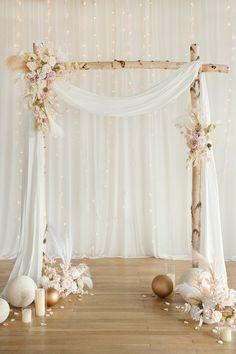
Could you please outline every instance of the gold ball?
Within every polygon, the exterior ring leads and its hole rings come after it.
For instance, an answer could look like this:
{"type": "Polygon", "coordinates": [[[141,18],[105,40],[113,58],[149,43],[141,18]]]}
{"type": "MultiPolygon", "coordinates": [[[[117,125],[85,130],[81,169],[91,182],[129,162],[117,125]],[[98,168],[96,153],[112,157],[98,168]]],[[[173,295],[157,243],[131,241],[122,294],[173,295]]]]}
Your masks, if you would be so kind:
{"type": "Polygon", "coordinates": [[[164,298],[171,294],[173,290],[173,283],[171,279],[166,275],[159,275],[155,277],[152,282],[152,288],[153,292],[161,298],[164,298]]]}
{"type": "Polygon", "coordinates": [[[50,307],[55,305],[59,300],[60,296],[59,291],[53,288],[48,288],[46,292],[46,296],[47,306],[49,306],[50,307]]]}

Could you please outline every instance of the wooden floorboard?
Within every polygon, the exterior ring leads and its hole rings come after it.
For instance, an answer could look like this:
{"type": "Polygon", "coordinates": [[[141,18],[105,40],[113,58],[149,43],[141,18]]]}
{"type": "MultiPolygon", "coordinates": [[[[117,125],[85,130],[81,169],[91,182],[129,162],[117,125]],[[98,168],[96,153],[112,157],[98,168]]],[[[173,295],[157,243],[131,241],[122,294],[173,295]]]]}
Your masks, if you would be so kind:
{"type": "MultiPolygon", "coordinates": [[[[107,259],[85,260],[90,267],[94,283],[94,296],[86,294],[80,302],[77,296],[68,297],[53,308],[53,316],[45,319],[47,327],[41,327],[42,319],[34,317],[31,325],[22,324],[20,317],[11,313],[7,328],[0,324],[0,354],[20,353],[35,354],[41,353],[58,354],[175,354],[236,354],[236,331],[233,335],[233,342],[219,345],[211,334],[210,327],[205,325],[200,331],[194,331],[195,323],[184,324],[180,318],[174,304],[180,300],[176,297],[171,297],[167,300],[171,303],[169,313],[162,309],[166,307],[164,301],[152,296],[150,285],[154,276],[163,269],[165,261],[152,258],[138,259],[133,259],[105,258],[107,259]],[[65,305],[64,309],[60,309],[60,305],[65,305]],[[10,321],[14,316],[15,322],[10,321]]],[[[0,261],[0,287],[4,286],[13,263],[12,261],[0,261]]],[[[228,261],[227,266],[230,286],[236,288],[236,263],[228,261]]],[[[175,261],[177,276],[190,266],[190,262],[184,261],[175,261]]]]}

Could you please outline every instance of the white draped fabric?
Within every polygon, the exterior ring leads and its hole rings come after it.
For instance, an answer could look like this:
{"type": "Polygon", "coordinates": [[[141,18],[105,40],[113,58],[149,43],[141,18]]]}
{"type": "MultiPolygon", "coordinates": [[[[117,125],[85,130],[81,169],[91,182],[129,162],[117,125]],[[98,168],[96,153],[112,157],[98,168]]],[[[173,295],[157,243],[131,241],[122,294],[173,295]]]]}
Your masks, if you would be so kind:
{"type": "Polygon", "coordinates": [[[55,92],[66,102],[76,108],[81,108],[91,113],[103,115],[124,117],[135,116],[143,114],[151,113],[162,108],[182,94],[185,90],[189,88],[197,74],[201,65],[200,60],[192,63],[187,63],[180,68],[167,79],[162,82],[143,92],[132,96],[123,97],[101,96],[79,88],[60,79],[55,81],[54,86],[55,92]]]}
{"type": "MultiPolygon", "coordinates": [[[[202,175],[203,179],[202,184],[202,232],[203,232],[201,240],[201,253],[205,255],[206,259],[215,266],[216,273],[226,279],[227,276],[224,259],[223,241],[221,223],[219,196],[217,175],[213,150],[210,155],[210,159],[207,163],[203,164],[203,171],[202,175]]],[[[201,120],[208,126],[211,122],[211,117],[208,94],[205,74],[201,74],[201,94],[200,98],[201,114],[201,120]]]]}
{"type": "MultiPolygon", "coordinates": [[[[26,136],[26,140],[24,156],[25,162],[24,161],[25,168],[23,177],[22,200],[22,208],[20,236],[20,244],[17,258],[10,276],[9,281],[16,278],[19,275],[28,275],[37,282],[41,274],[42,270],[43,238],[45,233],[46,225],[45,181],[45,144],[42,132],[37,132],[32,129],[32,122],[30,121],[28,125],[30,127],[26,136]]],[[[5,286],[4,293],[7,286],[5,286]]]]}

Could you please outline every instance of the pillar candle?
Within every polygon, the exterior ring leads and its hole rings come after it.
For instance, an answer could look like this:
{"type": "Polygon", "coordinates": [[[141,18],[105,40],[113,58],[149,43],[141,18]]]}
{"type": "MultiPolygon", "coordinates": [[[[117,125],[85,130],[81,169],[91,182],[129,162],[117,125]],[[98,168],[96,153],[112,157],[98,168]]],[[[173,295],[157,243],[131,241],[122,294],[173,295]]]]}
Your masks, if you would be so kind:
{"type": "Polygon", "coordinates": [[[27,309],[22,309],[22,322],[26,323],[30,323],[32,320],[32,310],[29,308],[25,308],[27,309]]]}
{"type": "Polygon", "coordinates": [[[223,341],[227,342],[231,342],[232,340],[232,331],[230,327],[223,327],[220,331],[220,337],[223,341]]]}
{"type": "Polygon", "coordinates": [[[41,288],[37,288],[35,292],[35,310],[36,316],[44,316],[45,314],[45,289],[41,288]]]}

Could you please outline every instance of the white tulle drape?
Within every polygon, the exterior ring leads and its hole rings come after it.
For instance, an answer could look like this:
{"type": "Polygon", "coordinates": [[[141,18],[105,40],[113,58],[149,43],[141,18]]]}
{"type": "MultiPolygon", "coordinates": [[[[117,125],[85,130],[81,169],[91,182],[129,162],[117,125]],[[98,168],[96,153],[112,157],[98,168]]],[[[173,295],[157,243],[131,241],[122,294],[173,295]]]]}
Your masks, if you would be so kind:
{"type": "MultiPolygon", "coordinates": [[[[215,267],[216,273],[226,279],[226,271],[224,259],[223,241],[221,224],[220,205],[219,200],[218,181],[213,151],[210,152],[210,160],[203,164],[202,180],[202,226],[201,249],[201,253],[205,255],[206,259],[215,267]]],[[[212,122],[206,80],[205,74],[201,74],[201,85],[200,108],[201,119],[207,127],[212,122]]]]}
{"type": "MultiPolygon", "coordinates": [[[[19,275],[28,275],[37,282],[42,272],[43,239],[46,231],[46,217],[45,172],[45,143],[42,131],[38,132],[32,129],[32,120],[30,120],[28,126],[29,126],[28,133],[25,137],[26,143],[25,142],[24,161],[25,168],[23,175],[22,201],[21,216],[20,243],[16,261],[8,281],[14,279],[19,275]]],[[[6,286],[3,293],[5,292],[6,286]]]]}
{"type": "Polygon", "coordinates": [[[152,113],[162,108],[175,99],[188,89],[199,71],[201,64],[199,60],[195,62],[185,64],[167,79],[152,87],[140,93],[131,96],[123,97],[101,96],[82,89],[71,84],[60,78],[55,81],[53,87],[58,96],[71,106],[84,109],[88,112],[100,115],[126,117],[152,113]]]}
{"type": "MultiPolygon", "coordinates": [[[[29,118],[22,105],[23,87],[15,84],[13,75],[7,71],[4,61],[7,56],[19,50],[31,50],[32,42],[47,39],[53,42],[55,48],[60,48],[68,54],[70,60],[92,61],[120,59],[133,60],[169,60],[189,61],[189,44],[196,42],[200,44],[201,61],[230,64],[230,75],[207,74],[212,121],[220,121],[213,141],[215,150],[216,167],[219,180],[219,191],[225,255],[229,259],[235,256],[236,242],[234,235],[236,228],[235,210],[236,192],[235,183],[236,169],[234,152],[236,148],[236,101],[231,99],[236,94],[234,51],[236,34],[235,1],[227,0],[204,0],[193,1],[177,0],[133,1],[119,0],[79,1],[75,0],[41,1],[27,1],[1,0],[0,5],[0,28],[2,35],[0,57],[1,90],[0,95],[0,188],[1,192],[0,213],[0,258],[14,258],[19,248],[19,233],[21,221],[21,209],[22,177],[25,161],[23,145],[28,130],[25,123],[29,118]]],[[[72,245],[73,257],[93,257],[116,256],[132,257],[151,256],[174,258],[191,258],[191,217],[189,212],[191,203],[191,182],[190,173],[186,168],[186,145],[174,123],[188,116],[189,93],[187,92],[159,112],[133,119],[125,118],[96,117],[83,111],[60,107],[63,114],[57,121],[64,131],[64,139],[47,138],[46,163],[47,206],[48,220],[56,237],[62,242],[66,236],[72,245]]],[[[141,92],[172,75],[170,71],[154,70],[100,71],[78,72],[73,79],[76,86],[101,95],[127,96],[141,92]]]]}

